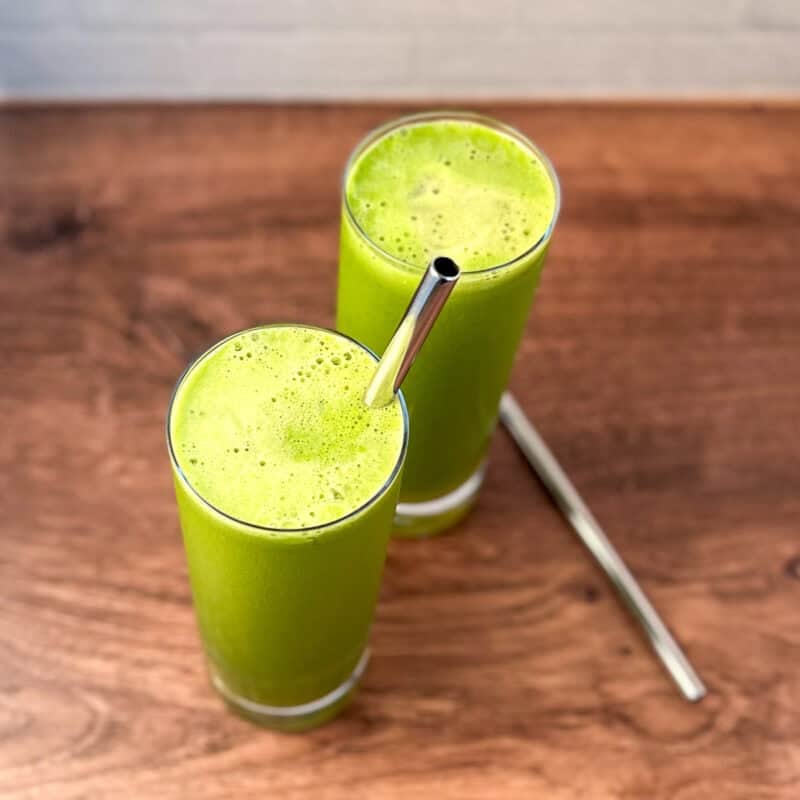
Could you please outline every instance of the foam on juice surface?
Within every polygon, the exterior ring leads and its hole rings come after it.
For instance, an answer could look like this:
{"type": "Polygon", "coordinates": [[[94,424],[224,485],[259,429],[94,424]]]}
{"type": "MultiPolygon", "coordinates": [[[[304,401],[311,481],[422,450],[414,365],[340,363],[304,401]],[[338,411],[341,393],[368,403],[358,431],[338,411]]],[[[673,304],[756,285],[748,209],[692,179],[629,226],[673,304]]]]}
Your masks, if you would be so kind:
{"type": "Polygon", "coordinates": [[[461,120],[435,120],[412,123],[385,134],[364,151],[350,170],[346,190],[348,204],[359,225],[381,249],[410,264],[423,268],[434,255],[445,254],[455,259],[466,272],[484,269],[508,262],[534,246],[545,233],[555,213],[555,187],[542,162],[532,151],[510,136],[476,122],[461,120]]]}
{"type": "Polygon", "coordinates": [[[245,332],[223,342],[192,368],[180,386],[173,404],[170,433],[177,462],[192,487],[214,507],[240,520],[270,528],[293,529],[312,527],[336,520],[360,507],[377,493],[393,473],[403,445],[403,416],[399,400],[382,409],[369,409],[363,402],[364,392],[375,369],[375,362],[363,349],[341,336],[311,327],[273,326],[245,332]]]}

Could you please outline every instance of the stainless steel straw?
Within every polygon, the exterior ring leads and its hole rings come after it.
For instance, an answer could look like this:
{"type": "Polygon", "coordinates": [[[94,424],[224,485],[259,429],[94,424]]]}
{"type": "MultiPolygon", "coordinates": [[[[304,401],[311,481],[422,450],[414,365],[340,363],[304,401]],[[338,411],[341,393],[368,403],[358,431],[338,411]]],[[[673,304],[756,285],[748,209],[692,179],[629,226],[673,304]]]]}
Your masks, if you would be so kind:
{"type": "Polygon", "coordinates": [[[378,365],[376,372],[365,393],[364,402],[374,408],[385,406],[392,401],[446,301],[460,276],[460,268],[451,258],[437,255],[429,264],[409,304],[378,365]]]}
{"type": "Polygon", "coordinates": [[[543,440],[511,394],[505,393],[500,402],[500,418],[540,479],[579,537],[606,573],[621,599],[644,630],[654,650],[686,699],[693,703],[705,697],[706,688],[676,641],[607,537],[543,440]]]}

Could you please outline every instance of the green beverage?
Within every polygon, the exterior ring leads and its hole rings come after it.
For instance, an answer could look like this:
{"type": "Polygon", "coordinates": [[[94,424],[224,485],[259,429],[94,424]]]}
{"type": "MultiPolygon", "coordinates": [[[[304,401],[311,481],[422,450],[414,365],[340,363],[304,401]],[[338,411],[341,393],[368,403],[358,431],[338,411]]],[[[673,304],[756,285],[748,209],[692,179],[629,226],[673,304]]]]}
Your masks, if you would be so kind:
{"type": "Polygon", "coordinates": [[[310,327],[275,324],[238,333],[213,346],[188,369],[177,386],[168,414],[168,443],[196,613],[213,683],[228,702],[245,715],[271,727],[299,730],[327,720],[346,702],[366,663],[366,648],[397,497],[407,438],[407,419],[401,397],[382,409],[367,409],[362,397],[376,366],[376,358],[359,344],[337,333],[310,327]]]}
{"type": "Polygon", "coordinates": [[[424,114],[399,120],[372,133],[353,153],[345,173],[340,247],[337,328],[382,354],[427,263],[436,255],[448,255],[461,265],[462,277],[403,385],[412,428],[396,523],[398,534],[428,534],[450,525],[468,510],[480,487],[488,442],[495,425],[500,396],[507,383],[558,213],[559,191],[555,173],[546,158],[523,135],[492,120],[467,114],[424,114]]]}

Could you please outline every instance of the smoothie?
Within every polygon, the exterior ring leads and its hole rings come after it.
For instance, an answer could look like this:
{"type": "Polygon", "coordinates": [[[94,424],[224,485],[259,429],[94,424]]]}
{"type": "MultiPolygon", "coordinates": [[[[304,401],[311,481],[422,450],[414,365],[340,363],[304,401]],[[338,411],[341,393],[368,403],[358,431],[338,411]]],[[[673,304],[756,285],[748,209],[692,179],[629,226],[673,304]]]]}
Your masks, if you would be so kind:
{"type": "Polygon", "coordinates": [[[558,183],[549,162],[522,135],[493,121],[467,114],[428,115],[406,118],[373,133],[354,152],[345,174],[340,251],[337,328],[382,353],[427,263],[436,255],[449,255],[461,265],[463,276],[403,385],[412,426],[397,523],[399,533],[430,533],[451,523],[467,510],[479,487],[489,438],[495,425],[499,400],[507,381],[535,291],[559,205],[558,183]]]}
{"type": "Polygon", "coordinates": [[[277,727],[302,728],[324,721],[345,701],[362,668],[397,496],[406,440],[406,419],[401,399],[382,409],[368,409],[362,399],[377,360],[361,346],[343,336],[317,328],[278,325],[252,329],[225,339],[198,359],[179,382],[169,411],[168,432],[179,509],[197,617],[214,684],[231,704],[258,721],[277,727]]]}

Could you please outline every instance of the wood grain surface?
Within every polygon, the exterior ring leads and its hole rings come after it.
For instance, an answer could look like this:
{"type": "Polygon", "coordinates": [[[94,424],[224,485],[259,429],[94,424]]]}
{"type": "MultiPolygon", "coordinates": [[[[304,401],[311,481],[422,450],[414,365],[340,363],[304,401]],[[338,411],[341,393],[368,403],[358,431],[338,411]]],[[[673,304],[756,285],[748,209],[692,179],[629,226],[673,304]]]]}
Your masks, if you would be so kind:
{"type": "Polygon", "coordinates": [[[166,403],[176,377],[191,356],[230,331],[270,319],[333,322],[340,171],[351,147],[371,127],[405,110],[397,107],[228,107],[6,108],[0,115],[0,794],[10,799],[156,798],[498,798],[698,800],[790,800],[800,791],[800,107],[541,105],[486,108],[531,135],[551,156],[563,181],[564,211],[512,381],[515,391],[682,642],[711,690],[696,707],[681,700],[613,595],[503,433],[495,437],[488,481],[477,510],[457,531],[440,539],[392,543],[373,638],[374,658],[356,702],[341,719],[306,736],[264,732],[228,713],[208,687],[194,622],[162,431],[166,403]]]}

